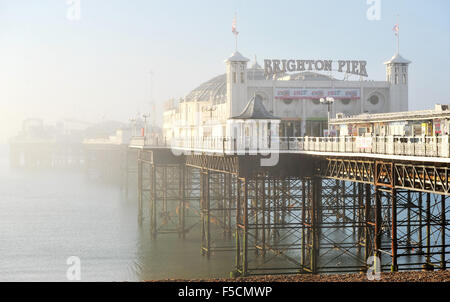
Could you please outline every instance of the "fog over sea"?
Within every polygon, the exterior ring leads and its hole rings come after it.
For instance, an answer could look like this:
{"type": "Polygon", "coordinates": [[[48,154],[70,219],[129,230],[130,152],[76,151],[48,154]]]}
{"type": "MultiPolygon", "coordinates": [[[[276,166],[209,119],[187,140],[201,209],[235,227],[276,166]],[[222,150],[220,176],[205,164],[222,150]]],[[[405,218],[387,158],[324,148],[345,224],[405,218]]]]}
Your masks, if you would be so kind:
{"type": "Polygon", "coordinates": [[[216,254],[211,261],[200,255],[200,231],[194,228],[185,240],[180,240],[177,235],[161,235],[156,241],[150,240],[149,227],[145,222],[141,228],[137,221],[137,201],[134,193],[126,200],[120,186],[105,183],[87,176],[83,171],[21,170],[12,170],[9,165],[9,145],[0,145],[0,281],[67,281],[66,272],[69,266],[66,262],[69,256],[78,256],[81,261],[81,281],[133,281],[175,278],[204,278],[228,276],[234,264],[233,253],[216,254]]]}

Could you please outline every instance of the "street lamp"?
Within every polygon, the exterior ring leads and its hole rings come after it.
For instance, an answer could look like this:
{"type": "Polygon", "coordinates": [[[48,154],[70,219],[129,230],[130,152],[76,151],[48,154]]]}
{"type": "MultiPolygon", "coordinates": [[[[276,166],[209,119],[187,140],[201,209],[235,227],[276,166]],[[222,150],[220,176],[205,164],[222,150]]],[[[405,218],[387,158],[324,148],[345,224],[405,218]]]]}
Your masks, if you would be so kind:
{"type": "Polygon", "coordinates": [[[214,111],[216,111],[217,108],[214,106],[208,106],[205,110],[205,111],[210,112],[210,119],[212,119],[212,115],[214,111]]]}
{"type": "Polygon", "coordinates": [[[137,136],[136,130],[137,120],[136,118],[130,118],[129,120],[133,128],[132,129],[132,135],[133,137],[137,136]]]}
{"type": "Polygon", "coordinates": [[[335,100],[335,99],[331,97],[326,97],[328,98],[321,98],[319,103],[327,105],[328,111],[327,127],[328,131],[328,135],[330,135],[330,128],[329,126],[330,120],[331,106],[334,104],[335,100]]]}
{"type": "Polygon", "coordinates": [[[142,116],[144,119],[144,137],[148,136],[147,135],[147,120],[150,116],[150,114],[145,114],[142,116]]]}

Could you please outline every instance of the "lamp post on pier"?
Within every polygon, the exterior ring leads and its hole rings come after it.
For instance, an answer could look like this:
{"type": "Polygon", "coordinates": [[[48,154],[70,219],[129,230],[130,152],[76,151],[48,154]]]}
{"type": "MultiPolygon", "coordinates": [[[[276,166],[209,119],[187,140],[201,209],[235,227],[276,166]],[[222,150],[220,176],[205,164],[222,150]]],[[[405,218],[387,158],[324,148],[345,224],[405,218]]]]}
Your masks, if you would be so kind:
{"type": "Polygon", "coordinates": [[[331,97],[326,97],[328,98],[321,98],[320,101],[321,104],[327,105],[328,112],[327,125],[328,132],[328,136],[330,136],[330,116],[333,103],[334,105],[335,99],[331,97]]]}
{"type": "Polygon", "coordinates": [[[145,114],[142,116],[144,119],[144,140],[147,136],[147,120],[150,116],[150,114],[145,114]]]}
{"type": "Polygon", "coordinates": [[[133,137],[137,136],[137,128],[136,130],[137,123],[137,119],[135,118],[130,118],[129,120],[132,126],[132,137],[133,137]]]}

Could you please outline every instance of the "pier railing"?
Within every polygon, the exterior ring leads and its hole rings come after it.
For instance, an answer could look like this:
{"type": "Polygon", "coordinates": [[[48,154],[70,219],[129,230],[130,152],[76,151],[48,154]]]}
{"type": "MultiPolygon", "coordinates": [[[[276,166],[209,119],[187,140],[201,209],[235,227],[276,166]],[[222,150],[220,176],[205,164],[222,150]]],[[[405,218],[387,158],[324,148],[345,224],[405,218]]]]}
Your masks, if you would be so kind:
{"type": "Polygon", "coordinates": [[[336,153],[376,154],[406,156],[450,158],[450,145],[449,136],[431,137],[406,137],[388,136],[382,137],[378,136],[374,137],[272,137],[261,139],[262,138],[246,137],[235,138],[225,137],[189,137],[175,138],[168,140],[159,138],[147,139],[143,137],[139,138],[133,138],[131,145],[137,146],[160,147],[165,147],[174,149],[180,151],[185,151],[226,154],[269,154],[274,152],[285,153],[317,152],[336,153]]]}

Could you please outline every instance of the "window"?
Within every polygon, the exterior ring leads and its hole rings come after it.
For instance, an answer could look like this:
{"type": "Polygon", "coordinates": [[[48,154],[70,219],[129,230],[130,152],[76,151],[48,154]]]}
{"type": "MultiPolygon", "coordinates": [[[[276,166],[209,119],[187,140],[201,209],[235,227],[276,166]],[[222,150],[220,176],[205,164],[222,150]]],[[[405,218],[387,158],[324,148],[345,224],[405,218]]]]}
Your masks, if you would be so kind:
{"type": "Polygon", "coordinates": [[[395,75],[395,84],[396,86],[399,82],[399,78],[398,75],[395,75]]]}
{"type": "Polygon", "coordinates": [[[317,105],[320,104],[320,99],[314,99],[312,100],[313,104],[317,105]]]}
{"type": "Polygon", "coordinates": [[[241,72],[241,76],[240,74],[241,80],[242,85],[245,81],[244,76],[244,72],[241,72]]]}
{"type": "Polygon", "coordinates": [[[236,84],[237,80],[237,79],[236,76],[237,78],[236,72],[233,72],[233,83],[236,84]]]}
{"type": "Polygon", "coordinates": [[[284,104],[289,105],[293,102],[293,99],[285,99],[283,100],[284,104]]]}
{"type": "Polygon", "coordinates": [[[405,73],[403,76],[403,84],[407,84],[407,79],[405,73]]]}
{"type": "Polygon", "coordinates": [[[373,105],[375,105],[379,104],[379,97],[376,95],[374,95],[369,98],[369,102],[373,105]]]}

